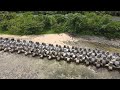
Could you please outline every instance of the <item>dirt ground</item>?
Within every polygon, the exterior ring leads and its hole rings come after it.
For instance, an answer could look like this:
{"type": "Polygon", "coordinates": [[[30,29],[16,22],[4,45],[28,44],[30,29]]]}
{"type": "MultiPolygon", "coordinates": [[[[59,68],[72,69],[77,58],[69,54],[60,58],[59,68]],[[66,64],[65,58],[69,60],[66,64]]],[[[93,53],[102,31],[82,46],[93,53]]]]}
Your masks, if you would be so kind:
{"type": "MultiPolygon", "coordinates": [[[[100,69],[96,69],[96,68],[92,66],[87,67],[83,65],[76,65],[75,63],[71,63],[69,64],[63,61],[58,62],[58,61],[53,60],[41,59],[38,57],[24,56],[23,54],[19,55],[15,53],[11,53],[13,54],[7,52],[5,53],[2,51],[0,51],[0,79],[120,79],[120,72],[116,71],[111,71],[111,72],[106,69],[102,68],[100,69]]],[[[120,52],[120,48],[118,48],[111,46],[104,44],[106,43],[101,42],[101,44],[97,41],[101,41],[101,39],[102,38],[100,38],[95,39],[94,37],[94,40],[90,38],[78,37],[73,38],[66,34],[51,34],[47,35],[36,35],[24,36],[6,35],[0,35],[0,37],[11,37],[18,38],[22,39],[35,41],[48,43],[64,45],[65,44],[71,46],[73,45],[74,46],[88,48],[93,48],[93,49],[97,48],[108,51],[113,52],[120,52]]]]}

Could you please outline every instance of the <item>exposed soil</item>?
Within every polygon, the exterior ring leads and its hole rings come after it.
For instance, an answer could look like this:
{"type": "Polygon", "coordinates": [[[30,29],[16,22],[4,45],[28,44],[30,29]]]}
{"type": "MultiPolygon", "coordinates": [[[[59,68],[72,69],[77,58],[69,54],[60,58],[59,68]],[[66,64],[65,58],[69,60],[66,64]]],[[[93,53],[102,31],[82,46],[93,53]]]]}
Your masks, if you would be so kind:
{"type": "MultiPolygon", "coordinates": [[[[3,78],[8,79],[48,79],[88,79],[120,79],[120,73],[117,71],[111,71],[111,72],[106,69],[102,68],[100,69],[96,69],[96,68],[92,66],[87,67],[83,65],[76,65],[75,63],[71,63],[69,64],[63,61],[58,62],[54,60],[41,59],[38,57],[24,56],[23,54],[19,55],[15,53],[11,53],[13,54],[7,52],[5,53],[2,51],[0,51],[0,78],[3,79],[3,78]]],[[[72,46],[73,45],[79,47],[90,48],[94,48],[92,49],[98,48],[106,51],[115,52],[119,52],[120,54],[120,48],[118,47],[106,44],[105,42],[114,43],[119,43],[120,41],[120,40],[116,41],[116,40],[113,41],[105,39],[105,38],[89,36],[71,37],[69,35],[65,34],[50,34],[48,35],[35,35],[25,36],[7,35],[0,35],[2,37],[11,37],[18,38],[22,39],[35,41],[48,43],[64,45],[64,44],[72,46]]]]}

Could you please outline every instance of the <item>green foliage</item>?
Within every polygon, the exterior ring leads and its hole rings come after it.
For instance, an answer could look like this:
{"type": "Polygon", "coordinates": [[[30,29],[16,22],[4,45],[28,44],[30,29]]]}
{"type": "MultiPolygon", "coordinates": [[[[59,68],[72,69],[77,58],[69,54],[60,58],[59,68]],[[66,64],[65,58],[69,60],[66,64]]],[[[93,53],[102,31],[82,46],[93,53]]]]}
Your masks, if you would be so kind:
{"type": "Polygon", "coordinates": [[[67,25],[66,26],[68,27],[66,31],[70,31],[68,32],[79,34],[77,33],[81,34],[79,33],[85,33],[85,32],[89,34],[91,32],[96,35],[99,35],[100,33],[100,29],[101,31],[102,26],[107,24],[112,21],[109,19],[112,18],[108,15],[104,15],[100,14],[102,15],[98,15],[95,13],[86,13],[83,15],[79,13],[74,13],[76,14],[68,14],[69,19],[67,21],[67,25]]]}
{"type": "Polygon", "coordinates": [[[2,31],[3,30],[5,29],[3,27],[6,26],[6,31],[7,31],[11,34],[18,34],[22,35],[27,34],[25,35],[34,34],[39,34],[41,30],[42,32],[43,28],[43,25],[44,27],[43,23],[42,23],[37,20],[36,19],[32,14],[23,14],[25,15],[18,16],[15,18],[8,21],[6,21],[6,20],[2,22],[3,26],[2,24],[2,31]]]}
{"type": "Polygon", "coordinates": [[[0,14],[0,33],[16,34],[21,35],[30,35],[35,34],[52,33],[65,33],[63,32],[79,34],[97,35],[101,35],[110,38],[120,38],[120,22],[115,21],[114,23],[111,19],[111,16],[107,14],[104,14],[107,12],[103,11],[105,12],[94,11],[96,12],[90,11],[91,12],[87,11],[88,12],[82,11],[59,11],[37,11],[22,12],[24,11],[16,12],[9,12],[1,11],[0,14]]]}
{"type": "Polygon", "coordinates": [[[103,26],[102,29],[101,33],[102,35],[107,37],[110,38],[120,38],[120,22],[112,22],[108,23],[108,24],[103,26]]]}

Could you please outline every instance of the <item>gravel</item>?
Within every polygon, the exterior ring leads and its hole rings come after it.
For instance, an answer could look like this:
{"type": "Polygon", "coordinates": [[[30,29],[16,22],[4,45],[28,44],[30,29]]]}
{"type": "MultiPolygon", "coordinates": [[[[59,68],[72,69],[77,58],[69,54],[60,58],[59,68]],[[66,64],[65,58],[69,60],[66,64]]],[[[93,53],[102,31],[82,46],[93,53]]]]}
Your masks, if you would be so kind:
{"type": "MultiPolygon", "coordinates": [[[[90,66],[87,67],[83,65],[77,65],[74,63],[72,63],[68,64],[67,62],[63,61],[57,62],[59,61],[53,60],[41,59],[38,57],[25,56],[22,54],[19,55],[15,53],[11,53],[0,51],[0,79],[120,79],[120,72],[116,71],[111,71],[111,72],[106,69],[103,68],[99,69],[94,68],[96,67],[90,66]]],[[[56,42],[59,44],[66,44],[71,46],[72,45],[81,47],[92,48],[99,48],[105,50],[109,50],[112,52],[120,52],[120,48],[116,48],[111,46],[107,46],[102,42],[105,42],[101,40],[107,40],[104,38],[94,37],[90,36],[82,37],[82,36],[78,38],[72,38],[65,34],[56,35],[52,34],[51,35],[35,36],[16,36],[2,35],[0,36],[7,37],[12,37],[19,38],[23,39],[37,41],[42,42],[52,43],[56,42]],[[101,45],[97,42],[101,42],[102,44],[101,45]],[[53,41],[53,37],[54,35],[55,39],[53,41]],[[50,40],[45,40],[48,39],[50,40]],[[64,39],[63,37],[64,35],[64,39]]],[[[109,41],[110,43],[112,42],[110,41],[109,41]]],[[[117,41],[116,43],[118,43],[117,41]]]]}

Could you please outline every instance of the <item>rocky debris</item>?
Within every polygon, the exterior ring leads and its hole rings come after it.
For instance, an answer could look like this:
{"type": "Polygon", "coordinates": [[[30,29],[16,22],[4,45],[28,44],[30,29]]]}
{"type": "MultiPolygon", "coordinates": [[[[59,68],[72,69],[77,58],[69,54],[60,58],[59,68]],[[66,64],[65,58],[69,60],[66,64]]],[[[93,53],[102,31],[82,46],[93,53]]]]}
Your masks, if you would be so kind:
{"type": "Polygon", "coordinates": [[[73,47],[75,46],[70,47],[65,45],[63,46],[56,44],[57,45],[42,43],[36,42],[24,40],[17,39],[11,38],[4,38],[0,37],[0,50],[3,50],[5,52],[12,52],[10,53],[17,52],[19,54],[23,53],[27,56],[28,55],[32,55],[33,57],[37,56],[41,58],[43,58],[47,57],[49,60],[56,59],[57,61],[64,60],[69,63],[71,62],[75,62],[77,64],[83,63],[84,64],[87,66],[90,65],[94,65],[97,67],[95,68],[106,67],[110,70],[111,70],[115,69],[120,70],[120,54],[118,53],[110,53],[110,52],[97,49],[93,50],[94,49],[83,48],[73,47]]]}

